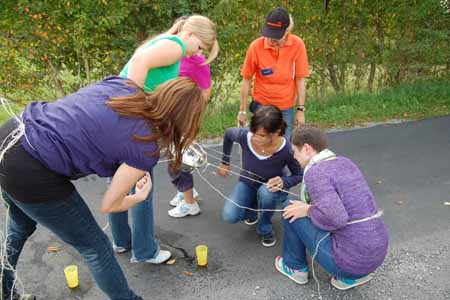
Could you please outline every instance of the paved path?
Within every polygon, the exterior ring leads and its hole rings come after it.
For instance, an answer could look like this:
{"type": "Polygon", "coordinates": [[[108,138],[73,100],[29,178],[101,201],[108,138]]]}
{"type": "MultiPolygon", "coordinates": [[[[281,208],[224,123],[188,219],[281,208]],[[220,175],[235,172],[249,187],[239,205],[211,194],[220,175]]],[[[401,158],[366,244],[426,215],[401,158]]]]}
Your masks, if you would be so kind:
{"type": "MultiPolygon", "coordinates": [[[[383,210],[390,235],[390,247],[388,257],[374,279],[368,284],[344,293],[332,288],[324,271],[318,267],[318,275],[323,299],[450,299],[450,206],[443,205],[450,200],[450,116],[421,121],[339,132],[329,134],[332,149],[340,155],[348,156],[361,167],[383,210]]],[[[318,299],[317,286],[313,279],[305,286],[299,286],[278,273],[273,266],[274,257],[280,253],[281,243],[270,249],[262,247],[252,227],[241,224],[231,225],[223,224],[220,219],[221,209],[224,200],[196,175],[196,186],[202,198],[201,204],[202,212],[200,216],[172,220],[167,214],[168,202],[175,192],[168,179],[165,164],[160,164],[156,169],[155,211],[158,236],[164,246],[185,249],[189,257],[193,255],[195,245],[208,244],[210,253],[208,269],[198,269],[183,252],[172,248],[177,259],[177,264],[159,266],[129,263],[129,254],[118,255],[119,260],[133,289],[148,299],[318,299]],[[192,272],[192,276],[184,275],[184,271],[192,272]]],[[[44,229],[40,228],[27,245],[19,265],[19,272],[28,290],[35,292],[42,299],[81,299],[92,300],[105,298],[93,282],[87,269],[73,249],[67,248],[57,253],[46,253],[49,245],[64,245],[44,229]],[[73,263],[79,264],[81,284],[79,290],[71,291],[66,287],[63,274],[63,266],[73,263]]],[[[99,200],[106,187],[105,181],[94,176],[77,181],[77,186],[89,204],[102,226],[106,224],[106,217],[99,213],[99,200]]],[[[229,194],[236,180],[235,176],[223,179],[213,175],[209,168],[205,174],[222,191],[229,194]]],[[[274,217],[275,230],[281,239],[280,214],[274,217]]],[[[240,161],[235,150],[233,162],[240,161]]]]}

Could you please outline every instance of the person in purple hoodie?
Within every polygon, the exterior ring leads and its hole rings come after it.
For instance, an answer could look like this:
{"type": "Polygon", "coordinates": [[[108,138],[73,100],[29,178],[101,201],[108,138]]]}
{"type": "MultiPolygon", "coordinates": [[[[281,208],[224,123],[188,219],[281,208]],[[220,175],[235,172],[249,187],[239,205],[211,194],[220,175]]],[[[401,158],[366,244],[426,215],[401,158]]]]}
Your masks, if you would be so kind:
{"type": "Polygon", "coordinates": [[[298,184],[302,179],[302,171],[298,162],[294,159],[290,143],[284,136],[287,125],[283,118],[282,111],[274,106],[261,106],[252,116],[249,128],[230,128],[226,130],[223,143],[223,154],[222,163],[218,170],[219,175],[227,176],[230,170],[230,158],[233,142],[239,143],[242,151],[242,164],[243,170],[240,175],[239,181],[235,186],[230,198],[233,202],[227,200],[224,205],[222,215],[223,220],[228,223],[236,223],[243,220],[246,225],[256,225],[256,232],[261,238],[262,246],[270,247],[275,245],[276,239],[271,220],[277,205],[283,203],[287,197],[286,190],[298,184]],[[287,176],[283,170],[287,167],[291,174],[287,176]]]}
{"type": "Polygon", "coordinates": [[[275,257],[275,268],[298,284],[306,284],[308,280],[308,266],[306,256],[306,249],[313,255],[313,263],[317,262],[332,276],[331,283],[337,289],[346,290],[365,283],[372,279],[372,274],[383,262],[387,252],[388,244],[388,235],[386,227],[381,217],[382,212],[378,210],[374,197],[360,169],[348,158],[337,156],[327,148],[327,141],[325,133],[316,127],[303,125],[293,131],[292,141],[295,158],[304,169],[304,176],[301,188],[301,201],[291,200],[285,208],[283,215],[283,224],[284,232],[282,256],[275,257]]]}
{"type": "MultiPolygon", "coordinates": [[[[112,300],[143,300],[129,288],[121,268],[114,255],[111,242],[96,221],[88,206],[71,181],[93,174],[103,177],[112,177],[112,181],[102,198],[100,208],[102,213],[122,212],[145,201],[152,189],[152,181],[149,174],[158,161],[160,152],[172,148],[174,153],[168,153],[174,168],[181,166],[182,153],[196,137],[207,102],[204,92],[192,81],[186,78],[177,78],[162,84],[151,93],[146,93],[130,80],[118,77],[109,77],[54,102],[33,102],[27,105],[21,115],[6,122],[0,129],[0,183],[2,195],[8,214],[8,225],[5,258],[1,257],[1,279],[0,300],[24,299],[16,290],[17,277],[14,271],[21,252],[27,240],[36,229],[37,224],[44,226],[66,243],[76,249],[84,259],[100,289],[112,300]],[[136,185],[136,193],[128,194],[129,190],[136,185]]],[[[25,299],[36,299],[32,296],[25,299]]]]}

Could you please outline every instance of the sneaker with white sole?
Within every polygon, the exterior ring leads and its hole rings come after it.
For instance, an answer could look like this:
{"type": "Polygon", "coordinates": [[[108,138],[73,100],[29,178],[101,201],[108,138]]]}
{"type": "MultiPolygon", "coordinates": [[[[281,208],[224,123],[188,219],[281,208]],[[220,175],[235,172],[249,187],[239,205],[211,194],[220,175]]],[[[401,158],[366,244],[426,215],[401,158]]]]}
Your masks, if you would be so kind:
{"type": "Polygon", "coordinates": [[[261,235],[261,242],[264,247],[271,247],[275,245],[277,240],[276,239],[275,234],[273,231],[269,233],[264,235],[261,235]]]}
{"type": "Polygon", "coordinates": [[[370,281],[370,280],[374,277],[370,274],[366,276],[358,279],[337,278],[333,277],[331,279],[331,284],[336,288],[340,290],[347,290],[352,288],[366,283],[370,281]]]}
{"type": "Polygon", "coordinates": [[[171,256],[171,252],[166,250],[160,250],[157,256],[153,258],[141,261],[136,260],[136,258],[132,257],[130,261],[132,263],[146,263],[157,264],[161,264],[167,261],[171,256]]]}
{"type": "Polygon", "coordinates": [[[168,211],[169,216],[176,218],[181,218],[189,215],[193,216],[198,214],[200,213],[200,209],[198,203],[196,202],[192,203],[194,204],[189,204],[182,200],[176,207],[168,211]]]}
{"type": "Polygon", "coordinates": [[[292,280],[298,284],[302,284],[303,285],[307,283],[308,281],[308,268],[306,267],[300,270],[296,270],[289,267],[285,264],[283,257],[279,256],[278,255],[275,259],[275,267],[278,271],[292,280]]]}
{"type": "Polygon", "coordinates": [[[258,218],[257,215],[255,219],[248,219],[244,220],[244,223],[247,225],[251,226],[257,223],[258,222],[258,218]]]}
{"type": "MultiPolygon", "coordinates": [[[[183,199],[184,201],[184,196],[183,192],[177,192],[177,193],[173,198],[173,199],[169,201],[169,203],[170,205],[176,207],[183,199]]],[[[193,190],[193,195],[194,199],[197,199],[199,195],[195,188],[193,190]]]]}
{"type": "Polygon", "coordinates": [[[113,242],[113,251],[116,253],[121,254],[119,253],[124,253],[130,250],[130,248],[122,247],[120,246],[116,246],[113,242]]]}

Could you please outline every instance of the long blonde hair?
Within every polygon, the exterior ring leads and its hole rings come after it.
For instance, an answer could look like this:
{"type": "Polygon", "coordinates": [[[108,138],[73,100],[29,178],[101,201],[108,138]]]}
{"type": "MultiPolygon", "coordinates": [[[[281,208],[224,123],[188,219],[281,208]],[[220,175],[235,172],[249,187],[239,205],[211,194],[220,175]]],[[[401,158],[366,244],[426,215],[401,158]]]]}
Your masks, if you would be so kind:
{"type": "Polygon", "coordinates": [[[184,16],[177,19],[170,29],[164,33],[156,36],[157,37],[151,37],[145,40],[138,49],[142,48],[145,45],[150,41],[163,35],[175,35],[185,30],[194,34],[208,47],[209,51],[209,55],[205,63],[208,64],[212,62],[217,56],[219,52],[219,44],[217,38],[216,25],[209,18],[199,15],[193,15],[188,17],[184,16]]]}
{"type": "Polygon", "coordinates": [[[182,152],[188,148],[199,132],[202,118],[207,104],[207,100],[201,89],[191,80],[185,77],[180,77],[166,82],[160,85],[152,93],[146,93],[141,91],[136,94],[131,96],[112,98],[107,104],[116,112],[121,115],[129,117],[135,117],[145,119],[152,126],[152,134],[148,136],[134,136],[135,140],[144,142],[157,141],[158,145],[158,150],[171,150],[166,152],[169,159],[175,158],[171,166],[174,170],[181,165],[182,156],[182,152]]]}

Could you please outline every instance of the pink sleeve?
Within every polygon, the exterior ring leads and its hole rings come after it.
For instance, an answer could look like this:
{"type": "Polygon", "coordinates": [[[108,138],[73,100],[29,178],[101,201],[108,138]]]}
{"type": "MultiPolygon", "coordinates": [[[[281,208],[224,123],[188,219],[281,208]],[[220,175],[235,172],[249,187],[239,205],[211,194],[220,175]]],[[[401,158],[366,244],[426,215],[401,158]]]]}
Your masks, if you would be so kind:
{"type": "Polygon", "coordinates": [[[206,61],[204,57],[200,55],[196,55],[189,57],[183,57],[180,65],[179,76],[188,77],[198,84],[199,87],[204,90],[211,88],[211,77],[210,68],[208,64],[202,64],[206,61]]]}

